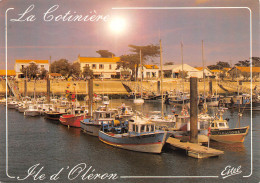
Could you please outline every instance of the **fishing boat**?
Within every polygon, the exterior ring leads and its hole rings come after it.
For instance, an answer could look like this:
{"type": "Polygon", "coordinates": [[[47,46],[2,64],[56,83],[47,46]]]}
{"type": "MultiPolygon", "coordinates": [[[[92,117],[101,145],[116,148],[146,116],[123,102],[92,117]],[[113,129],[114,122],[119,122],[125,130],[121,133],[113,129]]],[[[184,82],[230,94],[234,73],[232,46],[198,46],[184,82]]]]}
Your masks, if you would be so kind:
{"type": "Polygon", "coordinates": [[[16,101],[10,101],[8,104],[8,108],[11,109],[15,109],[18,104],[18,102],[16,101]]]}
{"type": "Polygon", "coordinates": [[[30,117],[39,116],[41,114],[39,108],[38,109],[38,105],[35,104],[31,104],[30,106],[29,104],[28,110],[27,108],[24,112],[24,116],[32,116],[30,117]]]}
{"type": "Polygon", "coordinates": [[[55,120],[55,121],[59,121],[60,117],[63,115],[67,114],[68,112],[68,111],[67,107],[60,106],[58,107],[53,111],[46,111],[45,114],[44,113],[46,119],[55,120]]]}
{"type": "Polygon", "coordinates": [[[171,115],[163,116],[160,115],[161,111],[154,111],[153,110],[152,115],[149,116],[149,121],[155,123],[157,129],[166,130],[175,130],[176,128],[176,117],[175,115],[171,115]]]}
{"type": "Polygon", "coordinates": [[[211,123],[209,132],[210,136],[210,139],[215,141],[227,143],[233,143],[244,142],[245,136],[248,134],[249,126],[244,127],[234,128],[230,129],[228,123],[229,122],[225,119],[223,119],[223,115],[221,111],[218,118],[217,116],[216,119],[211,123]]]}
{"type": "Polygon", "coordinates": [[[81,127],[80,125],[80,121],[84,119],[85,115],[86,115],[84,110],[78,109],[74,109],[72,113],[73,114],[65,114],[60,117],[59,120],[61,123],[62,124],[69,127],[75,127],[79,128],[81,127]]]}
{"type": "Polygon", "coordinates": [[[90,118],[90,117],[80,121],[80,126],[82,129],[82,131],[90,135],[94,136],[98,136],[99,132],[99,131],[101,127],[102,122],[106,124],[115,120],[116,115],[116,111],[114,110],[108,110],[107,106],[101,106],[103,107],[99,107],[98,110],[95,111],[93,115],[93,119],[90,118]]]}
{"type": "Polygon", "coordinates": [[[147,121],[138,120],[138,121],[129,120],[128,122],[120,122],[119,126],[115,125],[114,122],[106,124],[103,123],[100,131],[99,132],[99,140],[109,145],[120,148],[134,151],[150,153],[161,153],[163,147],[166,141],[171,134],[170,132],[155,129],[155,124],[147,121]]]}

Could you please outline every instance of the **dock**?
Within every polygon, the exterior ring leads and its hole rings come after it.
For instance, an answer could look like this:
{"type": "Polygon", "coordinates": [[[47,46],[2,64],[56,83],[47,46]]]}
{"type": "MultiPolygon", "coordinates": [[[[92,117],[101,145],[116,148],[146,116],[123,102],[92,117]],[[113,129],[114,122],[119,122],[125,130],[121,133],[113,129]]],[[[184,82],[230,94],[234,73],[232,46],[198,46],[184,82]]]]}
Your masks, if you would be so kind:
{"type": "Polygon", "coordinates": [[[200,158],[205,158],[217,156],[224,154],[224,151],[217,150],[212,148],[207,148],[209,147],[202,146],[199,144],[192,143],[188,142],[182,142],[178,139],[171,137],[170,136],[166,142],[170,144],[172,146],[176,148],[183,149],[187,151],[187,155],[195,158],[202,159],[200,158]]]}

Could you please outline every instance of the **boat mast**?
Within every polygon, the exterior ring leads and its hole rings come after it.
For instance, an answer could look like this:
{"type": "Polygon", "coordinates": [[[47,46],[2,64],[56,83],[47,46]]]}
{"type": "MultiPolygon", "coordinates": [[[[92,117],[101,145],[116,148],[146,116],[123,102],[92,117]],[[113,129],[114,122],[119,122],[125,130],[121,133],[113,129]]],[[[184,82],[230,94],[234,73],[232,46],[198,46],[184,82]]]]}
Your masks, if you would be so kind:
{"type": "Polygon", "coordinates": [[[164,100],[163,93],[163,77],[162,64],[163,66],[162,61],[163,63],[162,56],[162,49],[161,38],[160,40],[160,65],[161,75],[160,80],[161,78],[161,83],[160,87],[162,88],[160,88],[161,94],[161,101],[162,99],[161,104],[161,116],[163,117],[164,116],[163,109],[163,98],[164,100]]]}
{"type": "Polygon", "coordinates": [[[137,84],[137,77],[138,73],[137,72],[137,67],[135,63],[135,91],[134,96],[135,94],[135,100],[136,98],[136,94],[137,90],[136,92],[137,84]]]}
{"type": "Polygon", "coordinates": [[[142,98],[142,85],[143,71],[142,60],[141,51],[141,47],[140,49],[140,67],[141,81],[141,100],[142,98]]]}
{"type": "Polygon", "coordinates": [[[203,75],[204,89],[204,105],[206,102],[205,89],[205,70],[204,72],[205,68],[204,57],[203,42],[203,39],[202,41],[202,55],[203,69],[203,75]]]}
{"type": "Polygon", "coordinates": [[[184,80],[183,76],[184,78],[184,74],[183,71],[184,73],[183,64],[183,45],[181,41],[181,52],[182,66],[182,80],[183,92],[183,97],[182,95],[183,103],[183,107],[184,105],[184,81],[183,80],[184,80]]]}

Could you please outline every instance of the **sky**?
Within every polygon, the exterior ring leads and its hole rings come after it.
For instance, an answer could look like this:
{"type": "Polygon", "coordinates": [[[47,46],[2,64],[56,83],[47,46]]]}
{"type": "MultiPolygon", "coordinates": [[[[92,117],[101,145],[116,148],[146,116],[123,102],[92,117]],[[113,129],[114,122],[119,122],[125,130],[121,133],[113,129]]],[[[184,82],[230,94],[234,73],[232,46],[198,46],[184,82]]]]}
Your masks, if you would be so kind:
{"type": "MultiPolygon", "coordinates": [[[[140,46],[151,44],[159,44],[159,40],[162,39],[163,62],[173,62],[176,64],[181,64],[181,41],[183,44],[183,61],[187,64],[198,67],[202,66],[202,39],[204,43],[204,59],[206,65],[216,64],[217,61],[229,62],[232,66],[240,60],[245,60],[250,58],[250,9],[252,12],[252,18],[253,56],[259,57],[259,1],[255,0],[172,0],[76,0],[0,0],[0,69],[5,69],[5,11],[9,8],[15,8],[8,11],[7,22],[7,51],[8,69],[13,69],[15,61],[19,59],[42,60],[47,60],[51,59],[52,62],[63,58],[72,62],[76,60],[78,56],[95,57],[99,57],[96,50],[108,50],[119,56],[130,53],[128,45],[132,44],[140,46]],[[96,14],[108,17],[106,21],[100,20],[95,22],[87,21],[76,22],[60,21],[54,21],[55,17],[60,15],[64,16],[69,10],[72,15],[78,14],[83,16],[96,14]],[[126,29],[119,33],[114,32],[109,29],[109,25],[112,19],[118,17],[125,19],[126,29]],[[169,7],[249,7],[238,9],[166,9],[169,7]],[[51,21],[44,20],[44,15],[49,9],[55,5],[59,5],[57,9],[47,14],[49,18],[54,17],[51,21]],[[19,21],[10,21],[20,17],[30,6],[34,6],[32,10],[26,13],[19,21]],[[112,9],[120,7],[144,7],[147,9],[112,9]],[[164,7],[164,9],[155,9],[155,7],[164,7]],[[35,21],[25,21],[27,18],[35,21]]],[[[156,58],[147,61],[147,64],[158,64],[160,58],[156,58]]]]}

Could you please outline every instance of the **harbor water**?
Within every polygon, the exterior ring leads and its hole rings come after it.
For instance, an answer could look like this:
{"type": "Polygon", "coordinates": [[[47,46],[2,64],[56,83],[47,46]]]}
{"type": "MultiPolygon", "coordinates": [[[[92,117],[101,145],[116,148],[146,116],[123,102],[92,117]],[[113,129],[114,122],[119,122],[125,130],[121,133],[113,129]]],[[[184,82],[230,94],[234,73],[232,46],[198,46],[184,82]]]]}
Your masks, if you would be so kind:
{"type": "MultiPolygon", "coordinates": [[[[116,148],[100,142],[98,138],[82,133],[80,128],[69,128],[56,122],[39,117],[26,117],[14,109],[8,109],[8,143],[6,140],[6,110],[4,105],[0,105],[0,125],[1,135],[0,140],[1,144],[0,151],[0,182],[32,182],[36,181],[43,182],[138,182],[160,183],[163,182],[259,182],[260,178],[259,147],[260,111],[253,111],[252,117],[253,123],[251,127],[251,111],[244,110],[241,120],[241,126],[245,126],[250,125],[249,134],[245,139],[244,143],[234,144],[227,144],[214,142],[210,141],[210,147],[224,151],[224,155],[218,157],[203,159],[197,159],[187,156],[185,151],[181,150],[174,150],[166,145],[161,154],[154,154],[134,152],[116,148]],[[103,177],[104,181],[99,178],[95,180],[86,177],[91,174],[116,175],[114,180],[103,177]],[[223,179],[226,170],[240,167],[237,174],[223,179]],[[251,174],[251,165],[253,166],[253,174],[249,177],[243,177],[251,174]],[[251,151],[251,135],[253,139],[253,151],[251,151]],[[6,152],[6,144],[8,144],[8,152],[6,152]],[[251,164],[251,158],[253,154],[253,164],[251,164]],[[5,173],[8,168],[8,172],[9,178],[5,173]],[[8,160],[6,154],[6,153],[8,153],[8,160]]],[[[147,102],[142,106],[133,106],[133,100],[116,99],[109,102],[112,107],[120,106],[122,102],[136,110],[142,111],[146,115],[153,111],[161,111],[161,104],[157,102],[147,102]]],[[[225,112],[223,118],[229,118],[229,124],[231,128],[236,127],[238,119],[238,109],[232,109],[225,112]]],[[[164,105],[164,113],[170,114],[174,108],[169,105],[164,105]]],[[[209,108],[209,113],[214,114],[218,108],[209,108]]],[[[176,108],[176,114],[182,109],[176,108]]]]}

